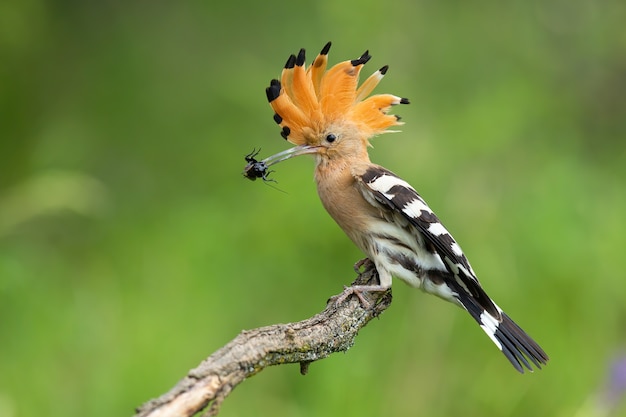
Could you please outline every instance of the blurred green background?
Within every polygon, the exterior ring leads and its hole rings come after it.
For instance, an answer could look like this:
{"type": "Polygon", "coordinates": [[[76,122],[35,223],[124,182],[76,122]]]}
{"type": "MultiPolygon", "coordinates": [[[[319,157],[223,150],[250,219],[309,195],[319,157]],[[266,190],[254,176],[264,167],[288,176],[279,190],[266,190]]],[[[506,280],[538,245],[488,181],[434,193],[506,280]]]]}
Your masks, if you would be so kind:
{"type": "Polygon", "coordinates": [[[519,376],[465,312],[396,282],[392,308],[362,331],[351,351],[312,365],[308,376],[300,376],[296,365],[268,369],[236,388],[219,415],[316,416],[594,416],[614,407],[614,416],[626,413],[625,405],[607,398],[612,362],[626,353],[626,285],[623,261],[626,241],[626,5],[623,1],[566,1],[452,2],[359,0],[351,2],[229,1],[156,2],[11,0],[0,3],[0,416],[128,416],[140,404],[168,390],[193,367],[243,329],[303,319],[323,309],[326,299],[353,280],[352,264],[362,256],[326,214],[316,196],[310,157],[281,164],[273,175],[282,191],[243,179],[244,155],[261,146],[263,157],[286,149],[263,92],[270,79],[278,76],[287,56],[305,46],[310,60],[331,39],[330,63],[358,57],[367,48],[373,55],[367,74],[388,63],[391,70],[377,90],[411,98],[412,104],[398,109],[406,124],[399,133],[375,139],[371,159],[397,172],[419,190],[463,246],[487,291],[552,357],[545,371],[519,376]]]}

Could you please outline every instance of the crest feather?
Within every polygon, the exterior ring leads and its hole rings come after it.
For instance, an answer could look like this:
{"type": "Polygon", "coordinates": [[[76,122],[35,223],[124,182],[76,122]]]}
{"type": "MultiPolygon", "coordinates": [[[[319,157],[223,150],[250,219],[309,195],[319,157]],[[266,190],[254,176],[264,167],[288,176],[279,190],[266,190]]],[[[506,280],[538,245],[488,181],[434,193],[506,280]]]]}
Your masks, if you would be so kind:
{"type": "Polygon", "coordinates": [[[389,94],[376,95],[368,97],[387,72],[388,67],[384,66],[369,77],[358,87],[361,68],[372,58],[367,51],[357,59],[340,62],[327,70],[328,54],[331,45],[329,41],[309,67],[305,68],[305,50],[301,49],[298,54],[289,56],[282,72],[280,81],[274,80],[266,90],[268,99],[275,113],[274,119],[282,128],[281,135],[294,144],[299,145],[305,144],[312,139],[310,134],[321,133],[328,124],[344,121],[353,124],[361,133],[367,137],[384,132],[389,126],[400,125],[399,117],[387,114],[391,106],[398,104],[407,104],[408,100],[389,94]]]}

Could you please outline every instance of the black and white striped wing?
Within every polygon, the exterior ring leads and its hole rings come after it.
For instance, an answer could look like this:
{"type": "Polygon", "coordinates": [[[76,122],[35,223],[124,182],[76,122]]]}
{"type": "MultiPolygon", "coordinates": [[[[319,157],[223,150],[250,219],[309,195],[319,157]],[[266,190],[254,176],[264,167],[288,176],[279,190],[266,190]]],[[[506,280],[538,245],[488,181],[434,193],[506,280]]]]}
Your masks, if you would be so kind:
{"type": "Polygon", "coordinates": [[[482,307],[495,317],[500,319],[500,313],[494,304],[482,289],[469,262],[458,244],[419,194],[407,183],[391,172],[381,167],[373,166],[366,171],[361,177],[362,185],[361,191],[371,204],[378,204],[380,208],[392,211],[401,215],[419,231],[423,237],[428,251],[439,258],[449,274],[458,280],[455,286],[459,286],[478,300],[482,307]]]}
{"type": "Polygon", "coordinates": [[[371,166],[357,180],[362,194],[367,201],[380,209],[401,214],[422,236],[427,250],[432,254],[439,257],[448,274],[444,278],[444,282],[463,306],[504,354],[518,371],[523,372],[522,364],[532,372],[532,368],[527,358],[538,368],[547,361],[548,357],[542,349],[493,302],[482,288],[473,270],[458,244],[421,197],[409,184],[384,168],[377,166],[371,166]]]}

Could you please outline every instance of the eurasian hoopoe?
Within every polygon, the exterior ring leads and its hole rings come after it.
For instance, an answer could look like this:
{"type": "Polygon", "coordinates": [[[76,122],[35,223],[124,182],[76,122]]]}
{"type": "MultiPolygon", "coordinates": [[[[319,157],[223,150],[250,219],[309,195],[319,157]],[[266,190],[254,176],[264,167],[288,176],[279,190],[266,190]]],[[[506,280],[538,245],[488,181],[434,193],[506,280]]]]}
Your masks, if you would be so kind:
{"type": "Polygon", "coordinates": [[[388,132],[388,127],[402,124],[398,116],[387,114],[392,105],[409,104],[407,99],[388,94],[369,95],[388,70],[387,66],[382,67],[358,86],[359,74],[363,66],[371,57],[367,51],[357,59],[342,62],[327,70],[327,55],[331,45],[329,41],[309,67],[305,69],[305,50],[289,57],[279,80],[274,79],[266,90],[268,101],[275,112],[274,119],[282,128],[281,136],[297,146],[260,161],[249,155],[245,175],[249,178],[266,178],[269,166],[298,155],[311,154],[316,158],[315,179],[320,199],[328,212],[349,237],[374,263],[379,274],[380,285],[348,287],[341,298],[364,291],[384,291],[390,288],[394,276],[413,286],[464,308],[474,319],[519,372],[546,364],[549,356],[490,299],[481,286],[473,270],[458,244],[418,193],[407,183],[388,170],[370,162],[367,150],[371,136],[388,132]]]}

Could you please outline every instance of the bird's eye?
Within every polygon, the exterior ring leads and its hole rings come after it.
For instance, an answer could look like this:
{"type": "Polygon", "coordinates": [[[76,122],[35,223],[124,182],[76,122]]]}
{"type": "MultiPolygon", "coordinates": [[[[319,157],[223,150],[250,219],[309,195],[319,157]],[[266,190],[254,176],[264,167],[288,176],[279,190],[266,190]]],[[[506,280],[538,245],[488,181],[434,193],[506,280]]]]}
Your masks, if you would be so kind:
{"type": "Polygon", "coordinates": [[[337,138],[337,136],[335,134],[331,133],[326,136],[326,140],[329,144],[330,143],[334,142],[337,138]]]}

